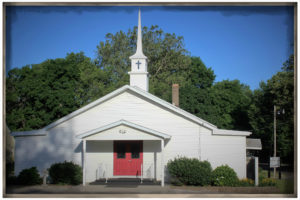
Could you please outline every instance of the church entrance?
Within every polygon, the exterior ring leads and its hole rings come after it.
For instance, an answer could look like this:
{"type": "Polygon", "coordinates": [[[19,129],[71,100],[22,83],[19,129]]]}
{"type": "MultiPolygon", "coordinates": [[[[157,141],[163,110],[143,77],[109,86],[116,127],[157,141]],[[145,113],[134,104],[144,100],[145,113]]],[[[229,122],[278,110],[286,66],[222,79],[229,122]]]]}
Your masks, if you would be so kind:
{"type": "Polygon", "coordinates": [[[141,176],[141,166],[143,162],[143,142],[141,141],[114,141],[114,159],[113,174],[116,176],[141,176]]]}

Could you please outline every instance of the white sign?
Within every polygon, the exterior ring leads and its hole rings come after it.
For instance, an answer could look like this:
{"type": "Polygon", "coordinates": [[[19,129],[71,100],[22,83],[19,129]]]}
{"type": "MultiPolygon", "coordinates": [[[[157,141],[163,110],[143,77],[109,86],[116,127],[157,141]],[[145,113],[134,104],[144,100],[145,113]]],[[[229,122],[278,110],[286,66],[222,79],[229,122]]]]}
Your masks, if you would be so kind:
{"type": "Polygon", "coordinates": [[[270,157],[270,168],[273,168],[280,167],[280,157],[270,157]]]}

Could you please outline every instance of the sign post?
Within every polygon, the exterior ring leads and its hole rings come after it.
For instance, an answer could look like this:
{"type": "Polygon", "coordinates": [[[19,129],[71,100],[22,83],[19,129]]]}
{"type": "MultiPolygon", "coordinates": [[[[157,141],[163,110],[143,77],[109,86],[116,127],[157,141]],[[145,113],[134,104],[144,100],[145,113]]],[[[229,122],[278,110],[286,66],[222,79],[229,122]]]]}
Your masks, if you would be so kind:
{"type": "Polygon", "coordinates": [[[280,157],[270,157],[270,168],[274,168],[275,169],[279,167],[280,167],[280,157]]]}
{"type": "MultiPolygon", "coordinates": [[[[273,158],[277,157],[276,156],[276,107],[274,104],[274,153],[273,158]]],[[[276,167],[274,167],[274,178],[276,178],[276,167]]],[[[271,160],[272,156],[270,159],[270,164],[271,166],[271,162],[272,158],[271,160]]]]}

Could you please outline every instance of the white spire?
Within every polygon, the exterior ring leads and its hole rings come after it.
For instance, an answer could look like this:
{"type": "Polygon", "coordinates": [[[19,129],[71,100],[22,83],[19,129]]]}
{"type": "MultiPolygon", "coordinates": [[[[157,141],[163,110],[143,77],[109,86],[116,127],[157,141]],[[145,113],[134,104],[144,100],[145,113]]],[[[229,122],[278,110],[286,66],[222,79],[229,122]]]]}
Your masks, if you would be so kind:
{"type": "Polygon", "coordinates": [[[139,8],[138,26],[137,37],[137,46],[136,53],[132,56],[130,57],[131,61],[131,71],[127,73],[130,75],[130,86],[135,86],[140,88],[148,92],[149,86],[149,81],[147,69],[147,57],[143,54],[142,47],[142,39],[141,20],[141,12],[139,8]]]}
{"type": "Polygon", "coordinates": [[[139,9],[138,21],[137,42],[137,46],[136,53],[130,57],[130,59],[134,58],[138,58],[141,59],[139,58],[147,59],[147,57],[143,54],[142,45],[142,36],[141,21],[141,10],[139,9]]]}

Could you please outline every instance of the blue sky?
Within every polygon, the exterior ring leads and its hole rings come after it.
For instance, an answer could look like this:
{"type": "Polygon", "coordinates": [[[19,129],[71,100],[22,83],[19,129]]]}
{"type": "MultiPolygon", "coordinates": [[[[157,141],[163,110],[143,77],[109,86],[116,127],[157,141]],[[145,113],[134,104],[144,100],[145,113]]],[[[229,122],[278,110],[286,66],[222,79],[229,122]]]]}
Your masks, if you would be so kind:
{"type": "MultiPolygon", "coordinates": [[[[198,6],[172,6],[156,7],[142,6],[142,26],[158,25],[165,32],[174,33],[178,36],[184,36],[185,47],[191,55],[200,57],[207,66],[212,68],[216,75],[216,81],[239,79],[243,83],[249,85],[251,89],[259,88],[259,81],[265,81],[281,69],[282,64],[293,52],[293,7],[278,6],[274,7],[232,7],[212,6],[208,7],[198,6]]],[[[64,58],[67,53],[83,51],[87,57],[95,58],[96,47],[100,41],[104,41],[106,33],[115,33],[121,30],[127,32],[127,30],[137,25],[138,7],[126,6],[109,7],[105,6],[91,7],[41,7],[19,6],[7,8],[7,27],[6,32],[7,70],[29,64],[37,64],[47,59],[64,58]]]]}

